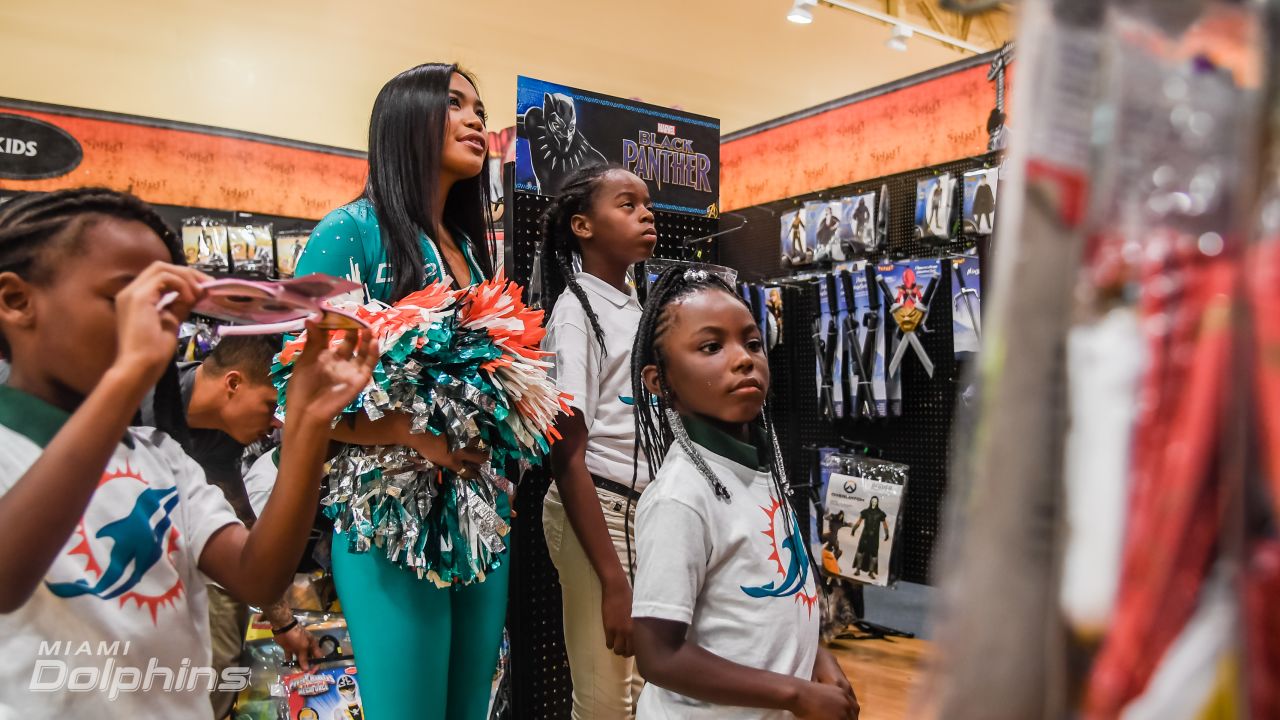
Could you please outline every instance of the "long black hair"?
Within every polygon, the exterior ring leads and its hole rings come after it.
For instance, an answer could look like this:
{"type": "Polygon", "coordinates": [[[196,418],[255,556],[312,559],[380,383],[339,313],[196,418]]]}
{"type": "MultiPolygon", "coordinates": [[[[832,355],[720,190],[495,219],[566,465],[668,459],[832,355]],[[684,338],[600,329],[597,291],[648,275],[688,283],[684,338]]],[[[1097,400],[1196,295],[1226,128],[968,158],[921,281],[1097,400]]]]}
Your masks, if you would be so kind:
{"type": "MultiPolygon", "coordinates": [[[[671,323],[670,307],[681,299],[703,291],[723,291],[751,310],[741,296],[718,275],[702,270],[674,267],[664,271],[650,289],[636,335],[631,358],[631,372],[637,443],[633,465],[633,489],[639,466],[639,454],[642,450],[647,461],[650,482],[654,478],[673,442],[679,444],[711,484],[717,496],[727,501],[731,499],[730,491],[715,477],[688,436],[671,400],[673,396],[667,377],[667,367],[662,350],[662,340],[671,323]],[[651,393],[643,380],[644,368],[651,365],[657,368],[660,395],[651,393]]],[[[803,546],[811,568],[817,567],[807,543],[795,535],[799,528],[790,500],[791,492],[767,403],[761,413],[771,477],[788,532],[798,546],[803,546]]]]}
{"type": "MultiPolygon", "coordinates": [[[[572,228],[572,218],[591,209],[597,191],[606,175],[613,170],[622,168],[616,165],[596,164],[578,168],[567,177],[558,195],[545,210],[541,218],[542,257],[550,261],[545,266],[549,284],[551,288],[567,287],[579,301],[587,315],[596,338],[603,351],[605,344],[604,334],[597,315],[591,305],[573,270],[573,253],[581,253],[581,243],[572,228]]],[[[544,308],[549,317],[557,297],[550,294],[544,308]]]]}
{"type": "MultiPolygon", "coordinates": [[[[368,150],[369,172],[363,196],[373,204],[380,222],[393,281],[394,301],[422,288],[424,280],[424,260],[419,239],[421,233],[438,240],[434,220],[443,142],[448,125],[450,83],[454,74],[460,74],[475,86],[474,77],[454,64],[428,63],[406,70],[385,83],[375,100],[370,121],[368,150]]],[[[487,157],[478,176],[457,181],[449,192],[442,211],[443,223],[464,233],[474,257],[486,276],[492,276],[492,214],[489,199],[489,166],[487,157]]]]}
{"type": "MultiPolygon", "coordinates": [[[[86,223],[96,217],[139,222],[151,229],[165,245],[173,265],[186,265],[180,239],[155,210],[143,201],[131,194],[100,187],[86,187],[45,193],[34,193],[18,197],[0,207],[0,273],[11,272],[29,282],[39,284],[48,281],[57,268],[59,255],[74,252],[78,247],[86,223]]],[[[155,424],[180,442],[187,440],[188,432],[179,384],[176,364],[171,362],[155,388],[155,424]]],[[[0,333],[0,355],[10,356],[10,348],[0,333]]]]}

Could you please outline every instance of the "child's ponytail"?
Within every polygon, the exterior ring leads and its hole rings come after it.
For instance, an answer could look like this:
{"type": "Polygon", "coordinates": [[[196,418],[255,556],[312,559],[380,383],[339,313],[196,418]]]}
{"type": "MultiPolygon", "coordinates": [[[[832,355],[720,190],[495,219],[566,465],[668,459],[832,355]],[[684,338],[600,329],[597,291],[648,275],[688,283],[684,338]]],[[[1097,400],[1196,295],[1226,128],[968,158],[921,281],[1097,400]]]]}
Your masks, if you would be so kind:
{"type": "MultiPolygon", "coordinates": [[[[544,212],[541,219],[541,234],[543,242],[542,256],[547,262],[546,266],[555,281],[550,284],[553,289],[563,285],[569,289],[580,302],[589,319],[593,331],[603,354],[605,345],[604,333],[599,320],[573,270],[573,254],[581,252],[579,241],[571,226],[572,218],[589,210],[596,191],[605,175],[617,167],[603,164],[582,167],[570,174],[559,194],[544,212]]],[[[557,297],[552,293],[545,308],[549,315],[557,297]]]]}

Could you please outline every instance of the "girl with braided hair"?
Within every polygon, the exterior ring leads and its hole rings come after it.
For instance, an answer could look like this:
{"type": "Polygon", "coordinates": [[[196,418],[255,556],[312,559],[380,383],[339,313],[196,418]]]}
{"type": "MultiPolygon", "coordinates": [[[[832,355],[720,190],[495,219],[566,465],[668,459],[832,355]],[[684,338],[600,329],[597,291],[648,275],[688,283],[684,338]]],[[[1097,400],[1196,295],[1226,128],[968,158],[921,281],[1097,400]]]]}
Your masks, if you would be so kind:
{"type": "Polygon", "coordinates": [[[233,677],[197,683],[195,670],[209,667],[211,656],[207,583],[216,583],[241,602],[264,605],[276,601],[291,581],[309,534],[332,420],[368,382],[378,353],[370,332],[351,332],[330,348],[324,331],[314,327],[293,376],[276,490],[251,530],[239,521],[227,500],[173,439],[155,428],[129,427],[145,395],[173,362],[179,325],[202,295],[206,275],[184,266],[176,236],[150,207],[131,196],[98,187],[25,196],[0,207],[0,348],[11,364],[11,375],[0,391],[0,654],[8,660],[0,669],[5,709],[23,718],[210,718],[209,692],[233,677]],[[109,642],[126,648],[112,655],[119,668],[164,668],[154,692],[128,692],[117,672],[110,687],[105,670],[99,692],[37,691],[30,678],[43,641],[54,637],[95,648],[109,642]],[[173,687],[172,674],[192,664],[192,681],[173,687]]]}
{"type": "Polygon", "coordinates": [[[637,560],[633,609],[635,649],[640,670],[649,683],[639,699],[639,720],[723,718],[857,718],[858,706],[853,690],[831,654],[819,647],[816,571],[792,509],[781,455],[765,405],[771,377],[759,326],[743,300],[722,280],[706,271],[673,269],[661,275],[647,299],[632,353],[632,381],[636,399],[637,432],[653,479],[640,502],[636,520],[637,560]]]}
{"type": "Polygon", "coordinates": [[[630,518],[633,504],[644,487],[634,482],[635,429],[630,398],[630,351],[642,310],[634,291],[627,283],[628,268],[651,257],[657,238],[648,188],[639,177],[620,168],[594,165],[571,173],[542,219],[543,253],[553,286],[564,285],[565,290],[551,307],[543,349],[555,353],[555,377],[560,390],[573,396],[573,415],[562,416],[557,428],[563,439],[552,446],[551,466],[556,483],[545,500],[543,522],[551,557],[559,572],[563,596],[565,638],[573,684],[573,719],[632,719],[641,684],[631,656],[630,518]],[[574,255],[580,255],[582,272],[573,272],[574,255]]]}

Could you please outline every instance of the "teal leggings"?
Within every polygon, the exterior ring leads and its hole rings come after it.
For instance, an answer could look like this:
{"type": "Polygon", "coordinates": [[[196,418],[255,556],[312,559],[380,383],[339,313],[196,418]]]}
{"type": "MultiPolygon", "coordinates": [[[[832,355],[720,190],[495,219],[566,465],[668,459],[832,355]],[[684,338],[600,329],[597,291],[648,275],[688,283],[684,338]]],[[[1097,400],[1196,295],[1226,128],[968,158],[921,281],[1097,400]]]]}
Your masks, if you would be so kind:
{"type": "Polygon", "coordinates": [[[415,573],[393,564],[376,548],[367,553],[351,554],[343,537],[334,537],[332,557],[337,590],[348,624],[359,674],[360,692],[368,720],[485,720],[505,622],[509,573],[509,552],[504,556],[502,567],[487,576],[483,583],[455,589],[438,589],[428,580],[419,580],[415,573]]]}

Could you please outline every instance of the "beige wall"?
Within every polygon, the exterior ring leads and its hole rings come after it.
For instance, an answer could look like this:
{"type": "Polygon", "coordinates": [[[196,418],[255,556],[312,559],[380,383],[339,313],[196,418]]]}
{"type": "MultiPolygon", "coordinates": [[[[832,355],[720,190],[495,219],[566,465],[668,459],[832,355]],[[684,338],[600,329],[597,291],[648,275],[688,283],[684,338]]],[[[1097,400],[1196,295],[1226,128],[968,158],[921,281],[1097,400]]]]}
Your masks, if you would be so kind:
{"type": "Polygon", "coordinates": [[[461,0],[369,0],[358,2],[283,0],[1,0],[0,15],[0,96],[186,121],[363,150],[369,110],[380,84],[401,69],[429,60],[459,60],[478,73],[495,129],[512,125],[516,75],[526,75],[721,117],[728,132],[960,58],[958,53],[917,37],[906,54],[883,47],[889,29],[844,12],[819,7],[812,26],[796,26],[783,19],[791,0],[461,0]]]}

